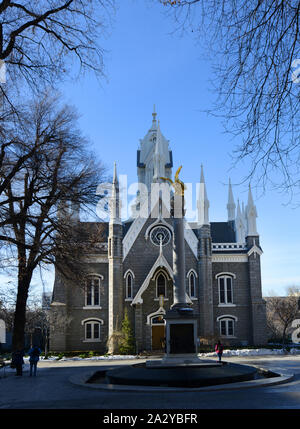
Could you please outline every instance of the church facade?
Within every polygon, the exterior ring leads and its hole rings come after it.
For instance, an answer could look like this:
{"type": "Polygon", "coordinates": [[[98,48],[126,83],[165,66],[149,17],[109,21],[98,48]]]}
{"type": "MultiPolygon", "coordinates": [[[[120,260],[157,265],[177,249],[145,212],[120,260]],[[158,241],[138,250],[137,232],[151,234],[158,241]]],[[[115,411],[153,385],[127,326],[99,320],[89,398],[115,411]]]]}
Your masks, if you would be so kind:
{"type": "MultiPolygon", "coordinates": [[[[108,341],[120,327],[126,310],[131,323],[137,352],[163,349],[165,331],[164,314],[173,304],[173,229],[166,189],[173,195],[168,184],[172,178],[173,158],[169,143],[162,133],[154,112],[152,125],[140,144],[137,155],[138,194],[133,208],[134,216],[122,222],[119,183],[115,165],[110,202],[110,220],[106,222],[80,222],[78,214],[74,216],[81,228],[94,232],[100,227],[102,233],[96,250],[78,262],[86,264],[88,273],[84,286],[73,283],[56,272],[51,307],[50,350],[55,351],[78,351],[93,350],[105,353],[108,349],[108,341]]],[[[198,315],[198,335],[201,341],[213,341],[217,339],[228,345],[263,345],[267,342],[266,309],[262,296],[260,259],[262,251],[256,225],[257,214],[250,186],[246,206],[235,205],[230,180],[228,190],[227,220],[222,222],[211,222],[209,218],[209,204],[203,170],[201,165],[200,184],[197,201],[197,222],[185,222],[184,236],[185,240],[186,300],[198,315]]],[[[112,345],[108,350],[114,352],[112,345]]]]}

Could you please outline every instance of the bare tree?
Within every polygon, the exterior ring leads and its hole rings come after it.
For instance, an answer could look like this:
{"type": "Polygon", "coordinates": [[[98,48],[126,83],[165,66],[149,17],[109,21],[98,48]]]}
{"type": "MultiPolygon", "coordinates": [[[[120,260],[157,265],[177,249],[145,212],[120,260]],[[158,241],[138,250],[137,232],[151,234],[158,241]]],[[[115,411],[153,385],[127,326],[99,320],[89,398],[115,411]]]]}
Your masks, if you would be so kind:
{"type": "Polygon", "coordinates": [[[298,312],[298,304],[299,296],[291,295],[286,297],[272,297],[266,298],[267,306],[267,320],[268,326],[273,335],[282,339],[282,344],[285,345],[287,335],[293,321],[296,317],[298,312]]]}
{"type": "Polygon", "coordinates": [[[225,120],[226,129],[240,138],[233,156],[235,160],[250,159],[252,164],[250,174],[245,179],[255,177],[265,187],[268,182],[286,191],[299,192],[300,176],[300,132],[299,110],[300,104],[300,57],[299,30],[300,0],[272,0],[268,1],[256,0],[158,0],[170,11],[174,12],[177,28],[192,32],[210,49],[205,52],[213,57],[214,69],[212,81],[219,97],[210,113],[222,116],[225,120]]]}
{"type": "MultiPolygon", "coordinates": [[[[9,182],[38,147],[27,145],[23,138],[27,131],[21,119],[22,115],[19,99],[23,103],[29,89],[34,90],[38,93],[46,87],[53,86],[60,80],[76,75],[82,71],[91,70],[95,72],[98,77],[103,77],[104,73],[103,55],[104,51],[100,45],[100,36],[104,34],[109,23],[114,9],[114,0],[46,0],[22,1],[0,0],[0,74],[6,67],[6,83],[0,82],[0,138],[1,142],[0,155],[0,197],[6,188],[9,182]],[[5,166],[5,176],[2,175],[5,166]],[[6,163],[9,156],[10,163],[6,163]]],[[[1,218],[0,222],[8,222],[11,220],[1,218]]],[[[36,140],[36,146],[41,143],[36,140]]]]}
{"type": "Polygon", "coordinates": [[[97,185],[103,180],[104,169],[100,162],[97,162],[95,154],[88,151],[88,142],[82,135],[77,125],[77,116],[74,110],[68,106],[60,106],[58,98],[46,94],[42,99],[22,107],[19,117],[22,122],[22,129],[26,131],[23,138],[28,147],[35,147],[34,151],[24,162],[22,167],[7,184],[0,201],[3,219],[11,219],[0,229],[0,239],[5,245],[2,252],[13,257],[16,262],[17,278],[17,293],[13,337],[13,349],[23,347],[27,298],[34,270],[44,264],[55,264],[65,276],[81,276],[81,268],[77,264],[82,253],[87,251],[99,238],[100,230],[92,237],[85,237],[81,234],[80,225],[73,216],[81,205],[82,210],[88,212],[94,208],[97,200],[96,191],[97,185]],[[72,210],[68,206],[70,202],[72,210]]]}
{"type": "Polygon", "coordinates": [[[103,50],[99,45],[99,36],[104,33],[105,26],[110,17],[114,4],[114,0],[45,0],[21,1],[1,0],[0,5],[0,59],[5,61],[6,66],[7,78],[16,84],[20,81],[25,82],[35,89],[41,82],[51,83],[55,80],[63,78],[73,69],[77,62],[80,69],[89,69],[95,71],[98,75],[103,73],[103,50]]]}

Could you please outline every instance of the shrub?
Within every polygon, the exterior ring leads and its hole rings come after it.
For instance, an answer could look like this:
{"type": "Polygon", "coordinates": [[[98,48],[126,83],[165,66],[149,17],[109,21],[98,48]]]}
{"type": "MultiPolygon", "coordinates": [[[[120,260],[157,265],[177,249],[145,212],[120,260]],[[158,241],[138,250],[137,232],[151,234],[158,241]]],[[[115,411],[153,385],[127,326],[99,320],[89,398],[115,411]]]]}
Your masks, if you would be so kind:
{"type": "Polygon", "coordinates": [[[127,309],[125,309],[125,313],[121,331],[122,335],[120,339],[119,350],[120,354],[125,355],[133,354],[135,352],[134,339],[132,332],[130,321],[128,317],[127,309]]]}

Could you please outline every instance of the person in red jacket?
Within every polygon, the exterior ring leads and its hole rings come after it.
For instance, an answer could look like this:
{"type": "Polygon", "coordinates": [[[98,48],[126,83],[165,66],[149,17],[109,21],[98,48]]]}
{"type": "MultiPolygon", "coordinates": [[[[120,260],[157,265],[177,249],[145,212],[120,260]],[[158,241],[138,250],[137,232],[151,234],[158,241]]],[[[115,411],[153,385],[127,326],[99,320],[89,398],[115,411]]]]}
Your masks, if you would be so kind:
{"type": "Polygon", "coordinates": [[[223,351],[223,346],[220,341],[220,339],[215,346],[215,352],[216,352],[219,359],[219,362],[221,362],[222,355],[223,351]]]}

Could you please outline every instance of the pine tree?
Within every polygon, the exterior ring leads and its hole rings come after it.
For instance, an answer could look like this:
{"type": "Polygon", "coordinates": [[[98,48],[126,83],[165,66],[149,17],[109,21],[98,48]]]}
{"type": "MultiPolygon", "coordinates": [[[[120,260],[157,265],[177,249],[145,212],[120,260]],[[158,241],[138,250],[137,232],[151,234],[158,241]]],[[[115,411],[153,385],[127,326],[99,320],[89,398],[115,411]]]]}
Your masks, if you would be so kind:
{"type": "Polygon", "coordinates": [[[133,354],[135,351],[134,343],[134,339],[131,327],[131,324],[128,315],[127,309],[125,309],[124,319],[122,323],[122,330],[121,328],[122,335],[121,342],[120,340],[119,352],[124,355],[133,354]]]}

